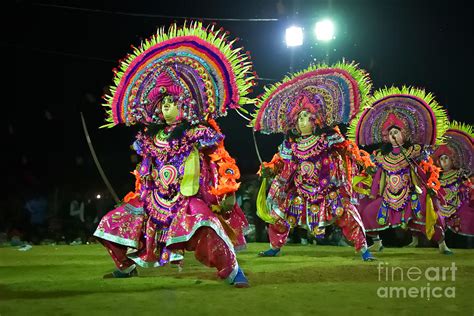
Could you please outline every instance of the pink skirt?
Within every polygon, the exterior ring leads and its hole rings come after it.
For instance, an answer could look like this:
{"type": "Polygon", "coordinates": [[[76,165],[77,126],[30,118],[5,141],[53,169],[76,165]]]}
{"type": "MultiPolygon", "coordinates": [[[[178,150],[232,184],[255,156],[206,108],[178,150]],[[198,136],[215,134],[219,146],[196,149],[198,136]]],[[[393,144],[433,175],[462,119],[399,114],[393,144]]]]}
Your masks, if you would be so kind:
{"type": "Polygon", "coordinates": [[[130,201],[109,212],[103,217],[94,233],[94,236],[134,249],[127,256],[142,267],[152,267],[161,266],[169,262],[177,262],[182,260],[186,242],[190,240],[199,228],[208,227],[215,231],[231,251],[244,248],[246,244],[244,232],[248,225],[247,221],[241,209],[236,205],[228,216],[222,216],[212,212],[207,204],[198,197],[187,198],[172,220],[170,225],[166,227],[159,223],[155,223],[144,211],[143,204],[138,198],[130,201]]]}
{"type": "Polygon", "coordinates": [[[455,233],[466,236],[474,237],[474,208],[470,206],[468,201],[462,203],[458,210],[452,215],[448,218],[445,219],[447,227],[455,233]]]}

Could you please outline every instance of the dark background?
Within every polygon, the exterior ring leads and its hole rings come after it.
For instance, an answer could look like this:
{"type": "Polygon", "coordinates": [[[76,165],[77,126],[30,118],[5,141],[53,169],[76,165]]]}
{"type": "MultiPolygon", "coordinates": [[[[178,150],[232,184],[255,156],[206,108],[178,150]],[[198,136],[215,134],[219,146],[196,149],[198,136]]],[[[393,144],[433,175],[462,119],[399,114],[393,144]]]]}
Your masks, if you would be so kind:
{"type": "MultiPolygon", "coordinates": [[[[255,89],[254,96],[261,92],[263,85],[277,81],[290,71],[304,69],[310,62],[326,60],[334,62],[343,58],[354,60],[370,72],[375,88],[404,84],[422,87],[435,94],[437,101],[448,109],[451,118],[472,124],[473,49],[471,45],[473,30],[472,14],[467,1],[445,1],[385,0],[307,1],[58,1],[15,1],[15,17],[6,30],[9,35],[2,43],[4,53],[15,53],[15,103],[4,107],[7,111],[7,120],[1,131],[8,138],[2,154],[7,158],[8,195],[22,195],[31,190],[59,190],[59,194],[70,189],[84,188],[92,192],[105,192],[105,187],[93,162],[81,125],[80,112],[84,113],[93,144],[104,169],[116,191],[122,196],[132,188],[134,180],[129,173],[135,166],[129,146],[133,141],[135,129],[118,126],[111,129],[99,129],[106,115],[100,105],[103,92],[112,81],[112,70],[130,50],[130,45],[139,45],[142,39],[150,36],[158,27],[184,21],[183,17],[203,18],[205,23],[215,22],[240,39],[238,43],[251,52],[255,70],[262,79],[255,89]],[[336,39],[328,45],[317,44],[312,31],[314,23],[321,17],[331,17],[336,23],[336,39]],[[284,31],[291,23],[305,27],[305,45],[295,48],[287,48],[284,42],[284,31]],[[229,21],[224,19],[256,19],[274,19],[278,21],[229,21]]],[[[225,145],[238,162],[243,174],[254,174],[259,165],[253,143],[251,131],[235,112],[218,121],[227,137],[225,145]]],[[[263,160],[270,160],[282,136],[258,136],[258,142],[263,160]]]]}

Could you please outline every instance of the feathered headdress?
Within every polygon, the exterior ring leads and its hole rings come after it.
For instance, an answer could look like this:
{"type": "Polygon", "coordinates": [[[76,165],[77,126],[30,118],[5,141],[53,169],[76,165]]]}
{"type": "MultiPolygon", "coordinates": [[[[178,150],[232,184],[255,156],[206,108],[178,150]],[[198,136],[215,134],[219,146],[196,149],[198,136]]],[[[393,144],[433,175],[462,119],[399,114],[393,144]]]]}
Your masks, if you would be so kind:
{"type": "Polygon", "coordinates": [[[449,123],[446,111],[435,101],[433,95],[421,89],[405,86],[400,89],[394,87],[377,90],[369,100],[365,109],[352,121],[348,131],[348,137],[353,140],[360,146],[364,146],[381,143],[387,140],[386,138],[389,128],[394,126],[400,128],[410,139],[413,143],[429,145],[439,144],[443,142],[443,136],[449,126],[449,123]]]}
{"type": "Polygon", "coordinates": [[[241,48],[233,48],[234,41],[228,41],[227,33],[221,29],[217,30],[212,26],[204,28],[200,22],[194,22],[178,27],[175,23],[166,31],[161,27],[154,36],[146,40],[120,63],[119,69],[115,71],[114,85],[110,88],[112,94],[104,96],[108,114],[106,127],[111,127],[118,124],[153,123],[163,122],[158,104],[165,95],[171,95],[178,104],[184,118],[193,124],[207,119],[226,115],[228,109],[237,109],[244,104],[253,103],[253,100],[246,97],[254,83],[250,57],[243,53],[241,48]]]}
{"type": "Polygon", "coordinates": [[[456,167],[464,169],[473,172],[474,170],[474,128],[470,125],[453,121],[445,135],[446,143],[437,148],[433,155],[435,161],[439,166],[439,158],[443,155],[449,156],[454,162],[456,167]]]}
{"type": "Polygon", "coordinates": [[[295,126],[297,114],[304,109],[312,113],[316,124],[320,127],[333,127],[339,124],[348,124],[367,100],[371,87],[371,83],[367,73],[354,63],[347,63],[343,61],[330,66],[323,64],[313,65],[302,71],[288,76],[278,83],[265,88],[265,92],[257,99],[255,112],[251,124],[256,131],[260,131],[267,134],[272,133],[285,133],[295,126]]]}

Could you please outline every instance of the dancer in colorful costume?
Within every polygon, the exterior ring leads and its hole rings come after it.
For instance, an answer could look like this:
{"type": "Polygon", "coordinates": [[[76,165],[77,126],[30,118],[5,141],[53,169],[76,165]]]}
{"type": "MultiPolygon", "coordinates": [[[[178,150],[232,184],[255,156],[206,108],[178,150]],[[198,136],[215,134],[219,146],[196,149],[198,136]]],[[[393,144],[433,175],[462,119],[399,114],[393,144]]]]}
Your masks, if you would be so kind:
{"type": "MultiPolygon", "coordinates": [[[[287,240],[290,229],[299,225],[307,227],[309,231],[317,237],[324,237],[325,227],[334,223],[340,227],[345,237],[354,244],[356,250],[361,252],[363,259],[367,261],[374,259],[367,248],[364,228],[357,210],[353,203],[352,178],[358,171],[357,163],[364,161],[355,143],[346,140],[339,130],[338,125],[349,123],[367,98],[371,85],[367,74],[356,65],[342,62],[332,66],[322,65],[311,66],[305,70],[285,78],[280,82],[270,87],[257,101],[257,109],[252,123],[254,130],[264,133],[283,133],[288,136],[279,148],[279,152],[269,164],[264,164],[263,173],[274,177],[266,199],[266,177],[263,181],[257,201],[258,215],[269,224],[268,229],[271,248],[258,254],[262,256],[276,256],[287,240]]],[[[370,160],[366,156],[364,160],[370,164],[370,160]]]]}
{"type": "Polygon", "coordinates": [[[134,172],[136,179],[136,189],[125,197],[124,203],[104,216],[94,234],[110,253],[117,267],[110,277],[128,277],[137,275],[136,266],[147,267],[161,266],[169,262],[179,262],[185,250],[194,251],[196,259],[206,265],[217,269],[219,277],[238,287],[248,287],[248,282],[236,259],[235,249],[246,245],[242,230],[248,225],[244,215],[235,201],[235,192],[238,188],[239,170],[225,149],[223,143],[224,137],[214,119],[227,114],[228,109],[236,109],[252,100],[245,97],[254,83],[248,56],[240,53],[240,49],[233,48],[224,32],[213,27],[204,28],[200,22],[182,26],[172,25],[167,32],[162,29],[127,56],[116,73],[115,82],[111,95],[106,97],[109,117],[107,127],[123,124],[130,125],[138,124],[144,128],[137,136],[133,146],[142,159],[134,172]],[[126,252],[129,247],[133,252],[126,252]]]}
{"type": "Polygon", "coordinates": [[[414,234],[423,233],[428,238],[438,242],[440,252],[446,254],[452,253],[444,242],[444,221],[437,213],[438,169],[428,159],[431,147],[443,141],[443,136],[449,125],[446,112],[434,99],[432,95],[423,90],[409,87],[397,88],[392,87],[376,91],[369,101],[368,106],[351,124],[348,134],[359,146],[376,146],[381,147],[373,153],[376,164],[376,171],[366,193],[366,197],[360,200],[359,210],[367,232],[374,242],[370,249],[380,252],[384,247],[377,231],[398,227],[410,229],[414,234]]]}
{"type": "Polygon", "coordinates": [[[474,135],[472,126],[456,122],[452,122],[449,130],[445,133],[446,144],[439,147],[433,155],[434,160],[436,165],[442,169],[439,179],[441,187],[444,189],[444,203],[441,203],[440,210],[441,215],[445,218],[446,226],[452,231],[457,234],[474,237],[474,195],[470,178],[474,169],[474,135]]]}

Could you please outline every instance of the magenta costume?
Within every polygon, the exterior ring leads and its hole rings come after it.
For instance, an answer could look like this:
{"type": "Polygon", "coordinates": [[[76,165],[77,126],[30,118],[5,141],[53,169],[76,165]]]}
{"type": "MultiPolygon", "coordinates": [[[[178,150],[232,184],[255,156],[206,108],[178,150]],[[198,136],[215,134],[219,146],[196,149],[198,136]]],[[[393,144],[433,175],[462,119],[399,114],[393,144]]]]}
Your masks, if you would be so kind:
{"type": "Polygon", "coordinates": [[[266,134],[271,133],[298,134],[290,137],[279,147],[279,155],[283,162],[282,171],[275,174],[265,204],[264,197],[266,180],[262,181],[261,195],[257,207],[259,216],[269,223],[268,230],[271,247],[268,251],[260,253],[261,256],[275,256],[275,249],[280,249],[286,242],[290,228],[301,225],[306,227],[317,237],[324,237],[326,226],[333,224],[340,226],[344,235],[363,255],[364,261],[373,259],[367,250],[365,232],[360,216],[354,205],[355,201],[352,189],[352,178],[355,174],[358,162],[351,153],[358,150],[357,146],[344,138],[337,126],[341,124],[348,124],[366,101],[371,87],[367,73],[352,63],[341,62],[331,66],[321,64],[312,66],[285,79],[271,87],[259,98],[253,124],[255,130],[266,134]],[[312,130],[301,136],[300,125],[308,115],[312,130]]]}
{"type": "MultiPolygon", "coordinates": [[[[245,240],[242,232],[247,227],[247,221],[237,204],[229,214],[216,214],[209,207],[219,205],[219,197],[208,193],[212,188],[217,186],[219,177],[217,164],[211,161],[206,151],[212,152],[224,136],[209,127],[200,126],[185,132],[182,138],[166,141],[167,134],[163,131],[150,138],[141,132],[133,146],[143,158],[137,169],[141,184],[138,197],[110,212],[102,219],[94,235],[99,238],[138,250],[127,255],[129,258],[142,267],[159,267],[170,261],[178,261],[182,258],[181,254],[185,249],[195,250],[188,244],[199,228],[212,229],[215,233],[209,241],[212,245],[219,241],[217,249],[209,254],[196,253],[197,257],[211,256],[210,261],[217,261],[219,256],[228,260],[224,267],[237,269],[237,263],[234,252],[234,247],[241,248],[245,246],[245,240]],[[185,162],[195,147],[199,153],[200,174],[199,179],[199,190],[194,196],[188,197],[183,195],[180,190],[180,185],[183,180],[185,168],[185,162]],[[223,226],[236,231],[233,243],[223,226]]],[[[233,271],[219,271],[220,277],[227,277],[233,271]]]]}
{"type": "Polygon", "coordinates": [[[439,147],[433,155],[436,164],[442,168],[440,161],[443,156],[449,157],[452,163],[451,169],[445,170],[443,169],[440,173],[439,181],[441,186],[444,190],[444,203],[440,202],[440,213],[445,219],[447,227],[455,233],[466,236],[474,237],[474,211],[473,186],[471,181],[468,177],[471,175],[474,168],[474,135],[472,126],[456,122],[452,122],[450,128],[445,134],[446,140],[446,144],[439,147]]]}
{"type": "Polygon", "coordinates": [[[453,171],[442,172],[439,179],[442,187],[446,193],[445,200],[447,202],[440,204],[440,214],[444,217],[448,228],[455,233],[466,236],[474,237],[474,205],[472,196],[473,190],[472,183],[468,180],[464,179],[464,175],[458,170],[451,170],[453,171]]]}
{"type": "MultiPolygon", "coordinates": [[[[374,176],[370,194],[376,198],[372,200],[368,196],[360,199],[359,210],[367,232],[374,232],[397,227],[408,228],[412,230],[425,233],[427,188],[422,187],[412,167],[402,153],[400,148],[395,148],[389,153],[383,156],[379,151],[375,156],[377,170],[374,176]],[[415,185],[421,189],[421,194],[414,191],[415,185]]],[[[404,150],[405,156],[414,161],[421,159],[422,154],[421,145],[414,145],[404,150]]],[[[435,231],[432,239],[438,241],[444,239],[444,224],[442,218],[439,217],[434,227],[435,231]]],[[[427,177],[422,177],[425,181],[427,177]]],[[[419,169],[417,173],[421,173],[419,169]]]]}
{"type": "Polygon", "coordinates": [[[371,184],[358,206],[366,231],[374,233],[389,228],[400,227],[425,234],[429,238],[439,242],[444,239],[444,220],[438,213],[437,202],[438,198],[436,185],[437,175],[435,166],[426,161],[429,154],[429,148],[442,141],[444,133],[449,123],[445,112],[433,99],[431,95],[419,89],[405,87],[401,89],[393,88],[377,90],[369,101],[369,105],[351,124],[348,134],[359,146],[390,144],[389,132],[396,129],[404,140],[397,146],[390,145],[392,149],[386,153],[381,150],[375,151],[373,157],[376,167],[371,184]],[[404,146],[403,141],[409,141],[416,145],[404,146]]]}
{"type": "Polygon", "coordinates": [[[274,218],[278,218],[276,222],[268,226],[268,231],[271,247],[280,249],[286,242],[290,228],[297,226],[305,226],[318,238],[324,237],[326,226],[333,224],[338,225],[347,239],[354,244],[356,251],[361,250],[366,244],[364,228],[359,213],[352,203],[353,193],[350,185],[342,154],[343,152],[338,146],[346,142],[343,136],[337,132],[332,135],[328,135],[301,137],[292,142],[285,142],[281,145],[279,154],[284,162],[283,170],[276,176],[271,185],[268,196],[267,202],[274,218]]]}
{"type": "Polygon", "coordinates": [[[105,106],[109,108],[106,128],[121,124],[143,126],[143,131],[138,134],[132,147],[142,159],[134,172],[136,178],[135,191],[128,194],[121,205],[104,216],[100,222],[94,234],[108,250],[118,269],[113,273],[114,277],[129,277],[131,268],[136,273],[136,265],[143,267],[159,267],[169,262],[182,263],[184,251],[194,251],[196,259],[208,266],[216,268],[218,276],[239,287],[248,287],[248,282],[237,262],[235,251],[245,246],[244,230],[249,225],[242,211],[235,202],[235,193],[239,187],[240,171],[224,147],[224,137],[214,119],[226,115],[228,109],[236,109],[251,100],[245,97],[253,85],[251,66],[247,56],[240,53],[240,48],[233,48],[225,33],[215,31],[213,26],[205,28],[198,21],[182,26],[172,25],[168,31],[162,29],[123,60],[115,78],[116,86],[111,88],[112,95],[105,97],[105,106]]]}

